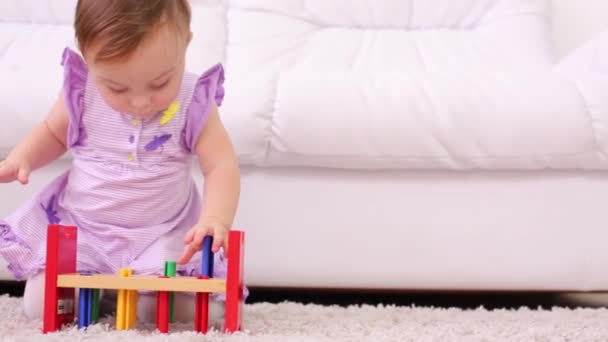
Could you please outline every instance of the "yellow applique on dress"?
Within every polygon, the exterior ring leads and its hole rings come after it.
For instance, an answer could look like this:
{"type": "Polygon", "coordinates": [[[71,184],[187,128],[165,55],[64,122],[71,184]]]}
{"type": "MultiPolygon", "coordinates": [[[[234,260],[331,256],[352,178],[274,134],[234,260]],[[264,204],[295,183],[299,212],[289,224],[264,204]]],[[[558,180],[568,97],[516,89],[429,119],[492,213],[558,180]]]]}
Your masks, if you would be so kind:
{"type": "Polygon", "coordinates": [[[135,157],[135,156],[132,152],[130,155],[129,153],[128,160],[130,161],[134,161],[135,157]]]}
{"type": "Polygon", "coordinates": [[[134,126],[138,126],[139,122],[139,120],[137,119],[132,119],[132,125],[134,126]]]}
{"type": "Polygon", "coordinates": [[[170,104],[170,105],[163,113],[163,115],[160,121],[160,125],[162,126],[166,124],[173,119],[173,118],[179,109],[180,106],[178,102],[174,102],[170,104]]]}

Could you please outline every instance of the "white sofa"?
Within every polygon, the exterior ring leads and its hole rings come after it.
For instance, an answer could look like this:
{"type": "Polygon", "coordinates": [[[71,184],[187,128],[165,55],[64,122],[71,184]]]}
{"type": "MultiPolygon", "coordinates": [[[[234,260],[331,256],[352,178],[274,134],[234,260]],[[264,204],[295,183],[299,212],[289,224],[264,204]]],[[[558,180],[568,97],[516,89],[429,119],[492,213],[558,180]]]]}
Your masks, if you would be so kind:
{"type": "MultiPolygon", "coordinates": [[[[608,117],[605,106],[608,56],[596,48],[608,41],[603,35],[592,45],[571,55],[575,49],[588,43],[608,26],[608,3],[604,0],[408,0],[376,1],[194,0],[194,40],[189,53],[189,70],[200,71],[218,60],[226,64],[226,102],[220,111],[235,143],[243,169],[243,192],[236,226],[247,231],[245,280],[251,286],[423,289],[559,290],[582,291],[608,289],[608,256],[604,247],[608,234],[605,205],[608,201],[608,180],[604,150],[608,117]]],[[[42,118],[60,83],[59,55],[63,46],[73,46],[71,17],[74,0],[7,0],[0,3],[0,101],[4,123],[0,128],[0,152],[5,153],[34,122],[42,118]]],[[[0,217],[6,214],[70,164],[67,157],[34,174],[31,186],[0,185],[0,217]]],[[[0,272],[0,278],[10,279],[8,272],[0,272]]]]}

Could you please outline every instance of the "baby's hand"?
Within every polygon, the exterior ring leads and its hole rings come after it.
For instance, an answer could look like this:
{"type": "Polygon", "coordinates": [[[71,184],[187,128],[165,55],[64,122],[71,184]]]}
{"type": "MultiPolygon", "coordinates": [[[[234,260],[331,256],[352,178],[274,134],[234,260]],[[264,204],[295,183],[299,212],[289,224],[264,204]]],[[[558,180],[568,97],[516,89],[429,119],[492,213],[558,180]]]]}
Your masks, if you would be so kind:
{"type": "Polygon", "coordinates": [[[214,217],[203,217],[186,235],[184,239],[186,246],[182,255],[178,260],[178,264],[185,264],[190,261],[193,255],[201,250],[202,240],[208,235],[213,236],[212,252],[217,253],[222,246],[226,251],[227,245],[227,237],[229,229],[227,226],[214,217]]]}
{"type": "Polygon", "coordinates": [[[29,180],[29,176],[31,169],[29,162],[24,158],[19,158],[12,154],[10,154],[6,160],[0,161],[0,183],[9,183],[18,180],[22,184],[27,184],[29,180]]]}

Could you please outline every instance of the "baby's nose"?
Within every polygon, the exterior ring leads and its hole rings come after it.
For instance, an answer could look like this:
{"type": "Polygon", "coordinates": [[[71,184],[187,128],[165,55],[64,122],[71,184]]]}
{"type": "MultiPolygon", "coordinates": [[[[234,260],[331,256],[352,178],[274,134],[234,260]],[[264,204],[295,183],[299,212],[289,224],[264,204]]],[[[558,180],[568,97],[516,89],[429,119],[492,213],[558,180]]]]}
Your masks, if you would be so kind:
{"type": "Polygon", "coordinates": [[[134,111],[139,111],[144,110],[148,108],[151,102],[149,97],[145,96],[136,96],[132,98],[131,99],[130,104],[134,111]]]}

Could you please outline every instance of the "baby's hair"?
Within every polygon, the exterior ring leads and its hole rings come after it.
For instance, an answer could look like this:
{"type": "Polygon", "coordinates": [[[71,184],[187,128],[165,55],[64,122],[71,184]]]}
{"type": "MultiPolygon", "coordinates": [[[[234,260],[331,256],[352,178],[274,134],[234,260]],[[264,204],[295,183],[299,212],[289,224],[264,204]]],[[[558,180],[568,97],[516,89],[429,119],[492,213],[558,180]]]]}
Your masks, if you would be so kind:
{"type": "Polygon", "coordinates": [[[98,62],[120,59],[128,56],[133,52],[146,36],[160,24],[175,25],[174,29],[189,33],[191,14],[190,8],[187,0],[78,0],[76,10],[74,26],[78,47],[83,54],[96,42],[102,44],[94,59],[98,62]]]}

